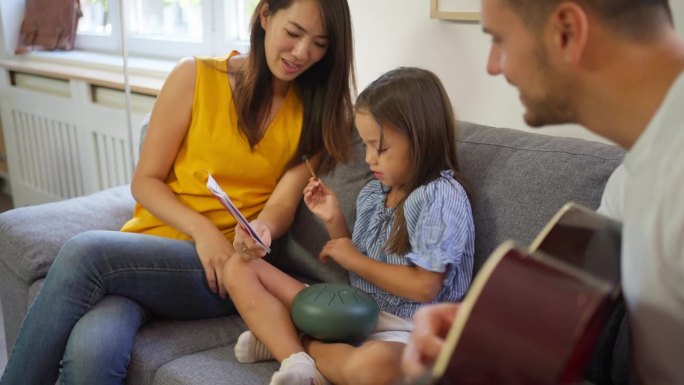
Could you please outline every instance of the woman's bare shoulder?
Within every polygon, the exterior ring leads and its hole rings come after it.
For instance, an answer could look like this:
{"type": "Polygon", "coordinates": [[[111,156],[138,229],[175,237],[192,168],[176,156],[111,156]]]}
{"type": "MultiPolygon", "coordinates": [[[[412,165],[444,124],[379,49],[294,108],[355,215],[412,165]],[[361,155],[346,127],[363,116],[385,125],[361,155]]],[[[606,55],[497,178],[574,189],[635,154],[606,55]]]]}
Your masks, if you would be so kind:
{"type": "Polygon", "coordinates": [[[192,57],[184,57],[178,61],[174,67],[169,75],[169,79],[177,79],[194,80],[195,75],[197,66],[196,58],[192,57]]]}

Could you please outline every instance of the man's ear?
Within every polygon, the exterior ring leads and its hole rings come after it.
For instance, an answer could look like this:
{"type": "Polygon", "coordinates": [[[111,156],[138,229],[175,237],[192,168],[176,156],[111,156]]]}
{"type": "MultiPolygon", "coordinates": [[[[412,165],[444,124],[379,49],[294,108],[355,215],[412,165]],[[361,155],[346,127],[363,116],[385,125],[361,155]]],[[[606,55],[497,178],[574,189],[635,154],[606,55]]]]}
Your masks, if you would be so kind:
{"type": "Polygon", "coordinates": [[[560,55],[559,58],[567,63],[578,63],[585,52],[589,33],[589,28],[588,17],[585,9],[574,1],[567,1],[559,4],[554,10],[551,15],[548,31],[550,34],[550,41],[547,41],[549,49],[560,55]]]}
{"type": "Polygon", "coordinates": [[[268,2],[264,2],[259,11],[260,24],[264,30],[267,30],[268,19],[270,15],[270,12],[268,2]]]}

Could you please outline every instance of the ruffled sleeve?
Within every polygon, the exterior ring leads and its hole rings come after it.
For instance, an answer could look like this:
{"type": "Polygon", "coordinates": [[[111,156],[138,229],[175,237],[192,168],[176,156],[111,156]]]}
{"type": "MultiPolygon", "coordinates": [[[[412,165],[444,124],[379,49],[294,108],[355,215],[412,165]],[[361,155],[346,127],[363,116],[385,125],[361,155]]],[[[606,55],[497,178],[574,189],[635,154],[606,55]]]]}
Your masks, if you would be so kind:
{"type": "Polygon", "coordinates": [[[426,270],[436,272],[446,272],[463,262],[472,265],[472,247],[474,240],[474,227],[470,203],[463,187],[454,179],[452,171],[442,171],[442,177],[416,190],[408,199],[405,206],[405,212],[412,250],[406,256],[412,263],[426,270]],[[463,261],[464,256],[469,260],[463,261]]]}

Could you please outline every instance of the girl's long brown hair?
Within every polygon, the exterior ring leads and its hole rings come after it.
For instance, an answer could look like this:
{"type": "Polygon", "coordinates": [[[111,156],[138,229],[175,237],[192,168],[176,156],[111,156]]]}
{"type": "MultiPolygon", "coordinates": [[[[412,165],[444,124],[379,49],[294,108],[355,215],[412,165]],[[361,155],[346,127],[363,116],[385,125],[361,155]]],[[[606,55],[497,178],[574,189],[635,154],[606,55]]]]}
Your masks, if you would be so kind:
{"type": "MultiPolygon", "coordinates": [[[[303,157],[316,154],[325,149],[327,155],[324,168],[331,168],[335,163],[345,161],[348,154],[352,129],[352,113],[351,90],[355,84],[352,41],[351,19],[347,0],[318,0],[327,32],[328,48],[324,57],[294,80],[294,87],[303,105],[303,126],[298,148],[290,166],[300,163],[303,157]]],[[[252,17],[250,41],[251,49],[245,64],[235,74],[235,96],[234,101],[237,112],[239,129],[244,133],[252,147],[258,143],[261,138],[261,128],[265,121],[273,99],[273,76],[267,64],[264,45],[265,33],[260,20],[259,13],[264,4],[268,4],[269,13],[274,16],[279,10],[288,8],[295,0],[261,0],[256,7],[252,17]]]]}
{"type": "Polygon", "coordinates": [[[404,211],[404,204],[408,196],[417,188],[439,178],[442,170],[452,170],[456,179],[463,185],[465,181],[459,171],[455,139],[458,135],[458,129],[450,100],[439,78],[431,72],[423,69],[407,67],[401,67],[384,74],[364,89],[358,97],[355,107],[357,111],[363,111],[371,114],[381,127],[388,124],[408,137],[410,144],[412,162],[414,166],[408,182],[403,186],[398,186],[406,193],[396,207],[395,221],[387,244],[385,248],[388,253],[406,254],[411,249],[404,211]]]}

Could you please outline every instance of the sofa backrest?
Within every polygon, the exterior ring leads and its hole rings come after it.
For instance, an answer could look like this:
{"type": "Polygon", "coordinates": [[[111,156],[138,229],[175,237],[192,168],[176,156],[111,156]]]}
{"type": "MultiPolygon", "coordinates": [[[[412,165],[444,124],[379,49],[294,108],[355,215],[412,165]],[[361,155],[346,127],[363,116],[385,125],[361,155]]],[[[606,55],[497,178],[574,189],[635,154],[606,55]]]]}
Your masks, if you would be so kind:
{"type": "Polygon", "coordinates": [[[615,168],[622,162],[624,151],[617,146],[579,139],[543,135],[513,129],[489,127],[467,122],[460,122],[460,132],[458,140],[459,165],[471,188],[476,232],[476,244],[475,269],[479,268],[493,250],[503,241],[511,239],[526,247],[543,227],[566,202],[573,201],[593,209],[598,208],[607,179],[615,168]]]}
{"type": "MultiPolygon", "coordinates": [[[[605,184],[612,171],[622,160],[624,151],[615,146],[585,140],[542,135],[513,129],[488,127],[468,122],[459,122],[458,154],[461,169],[471,188],[476,229],[476,248],[475,265],[477,270],[498,244],[510,238],[526,246],[559,209],[570,200],[594,209],[598,207],[605,184]]],[[[318,263],[318,253],[328,239],[326,230],[302,203],[299,208],[290,232],[276,244],[271,262],[290,272],[313,280],[339,282],[348,279],[345,271],[331,261],[325,264],[318,263]]],[[[359,137],[355,135],[355,143],[350,163],[340,165],[331,173],[320,177],[338,194],[348,224],[352,227],[355,217],[355,202],[358,191],[373,177],[364,162],[364,154],[359,137]]]]}

